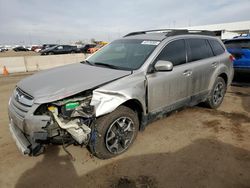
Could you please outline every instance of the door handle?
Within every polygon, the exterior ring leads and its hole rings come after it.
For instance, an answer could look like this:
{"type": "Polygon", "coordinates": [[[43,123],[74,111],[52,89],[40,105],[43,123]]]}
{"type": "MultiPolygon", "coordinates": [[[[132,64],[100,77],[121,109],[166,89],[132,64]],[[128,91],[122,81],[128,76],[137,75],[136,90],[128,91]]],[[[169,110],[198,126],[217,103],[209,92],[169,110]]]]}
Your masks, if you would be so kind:
{"type": "Polygon", "coordinates": [[[214,62],[211,64],[213,68],[216,68],[218,64],[218,62],[214,62]]]}
{"type": "Polygon", "coordinates": [[[183,73],[184,76],[190,76],[192,73],[192,71],[190,70],[185,70],[183,73]]]}

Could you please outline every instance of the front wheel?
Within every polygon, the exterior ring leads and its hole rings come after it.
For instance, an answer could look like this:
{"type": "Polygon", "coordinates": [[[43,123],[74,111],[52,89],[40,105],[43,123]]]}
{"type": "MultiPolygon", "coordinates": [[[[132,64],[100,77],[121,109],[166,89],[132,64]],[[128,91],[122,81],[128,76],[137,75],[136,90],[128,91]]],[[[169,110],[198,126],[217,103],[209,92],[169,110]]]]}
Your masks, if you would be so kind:
{"type": "Polygon", "coordinates": [[[210,95],[205,103],[207,107],[214,109],[218,108],[221,104],[223,100],[224,96],[226,92],[226,84],[223,78],[219,77],[218,77],[215,82],[212,90],[210,94],[210,95]]]}
{"type": "Polygon", "coordinates": [[[114,157],[124,152],[131,146],[135,139],[137,135],[139,127],[139,123],[137,113],[125,106],[121,106],[111,113],[97,119],[96,126],[96,132],[94,140],[90,141],[89,147],[91,152],[97,157],[102,159],[106,159],[114,157]]]}

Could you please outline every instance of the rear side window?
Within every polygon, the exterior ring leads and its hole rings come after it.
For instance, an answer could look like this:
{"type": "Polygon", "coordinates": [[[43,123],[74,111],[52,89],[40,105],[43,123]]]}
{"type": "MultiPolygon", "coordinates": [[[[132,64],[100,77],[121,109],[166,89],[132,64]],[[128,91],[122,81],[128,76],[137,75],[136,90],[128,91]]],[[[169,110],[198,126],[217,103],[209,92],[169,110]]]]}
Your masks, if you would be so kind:
{"type": "Polygon", "coordinates": [[[186,58],[185,41],[183,40],[175,40],[177,41],[170,42],[161,52],[157,58],[157,60],[163,60],[172,62],[174,66],[186,63],[186,58]]]}
{"type": "Polygon", "coordinates": [[[211,48],[206,39],[187,39],[189,47],[188,54],[188,61],[190,62],[199,60],[208,58],[214,56],[211,48]]]}
{"type": "Polygon", "coordinates": [[[213,51],[216,56],[224,53],[225,51],[225,50],[221,44],[216,40],[209,40],[209,42],[211,46],[213,51]]]}

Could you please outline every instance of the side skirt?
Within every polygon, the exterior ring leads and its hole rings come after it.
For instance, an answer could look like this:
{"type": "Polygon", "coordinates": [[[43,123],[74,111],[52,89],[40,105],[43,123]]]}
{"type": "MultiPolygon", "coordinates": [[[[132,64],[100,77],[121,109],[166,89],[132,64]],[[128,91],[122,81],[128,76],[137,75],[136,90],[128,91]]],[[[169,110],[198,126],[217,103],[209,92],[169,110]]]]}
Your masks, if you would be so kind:
{"type": "Polygon", "coordinates": [[[163,118],[168,116],[170,113],[179,109],[181,109],[187,106],[189,106],[190,100],[190,98],[189,98],[182,100],[169,106],[163,108],[155,112],[151,112],[146,115],[143,116],[140,128],[141,131],[144,130],[147,125],[155,121],[163,118]]]}
{"type": "Polygon", "coordinates": [[[162,108],[162,109],[155,112],[151,112],[146,115],[143,116],[141,124],[140,129],[142,132],[144,130],[146,126],[155,121],[161,119],[170,115],[172,113],[170,112],[175,112],[183,109],[186,107],[194,106],[200,103],[205,101],[209,95],[210,91],[206,91],[199,94],[193,96],[189,98],[179,101],[178,102],[166,107],[162,108]]]}

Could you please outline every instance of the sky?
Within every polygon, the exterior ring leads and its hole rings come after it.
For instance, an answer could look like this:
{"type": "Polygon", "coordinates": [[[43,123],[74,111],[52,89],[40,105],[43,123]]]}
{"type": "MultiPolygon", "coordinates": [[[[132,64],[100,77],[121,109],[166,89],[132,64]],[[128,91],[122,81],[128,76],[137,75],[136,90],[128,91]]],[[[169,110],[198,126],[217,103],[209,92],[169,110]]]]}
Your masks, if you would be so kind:
{"type": "Polygon", "coordinates": [[[167,28],[174,28],[190,26],[213,24],[250,20],[250,0],[217,0],[215,1],[203,0],[112,0],[21,0],[0,0],[0,44],[31,44],[54,43],[70,43],[81,40],[86,41],[92,39],[110,41],[121,37],[129,32],[148,29],[167,28]]]}

